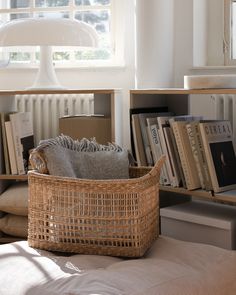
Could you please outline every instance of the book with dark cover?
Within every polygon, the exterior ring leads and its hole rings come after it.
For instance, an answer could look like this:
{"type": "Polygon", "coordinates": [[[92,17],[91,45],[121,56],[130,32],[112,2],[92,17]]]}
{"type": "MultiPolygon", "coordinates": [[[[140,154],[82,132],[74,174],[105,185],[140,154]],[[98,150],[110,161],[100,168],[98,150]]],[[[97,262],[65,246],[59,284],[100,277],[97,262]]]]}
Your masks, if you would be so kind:
{"type": "Polygon", "coordinates": [[[232,137],[232,132],[231,125],[230,121],[227,120],[217,121],[201,121],[199,124],[201,134],[205,153],[214,192],[220,192],[225,191],[236,188],[236,157],[232,137]]]}

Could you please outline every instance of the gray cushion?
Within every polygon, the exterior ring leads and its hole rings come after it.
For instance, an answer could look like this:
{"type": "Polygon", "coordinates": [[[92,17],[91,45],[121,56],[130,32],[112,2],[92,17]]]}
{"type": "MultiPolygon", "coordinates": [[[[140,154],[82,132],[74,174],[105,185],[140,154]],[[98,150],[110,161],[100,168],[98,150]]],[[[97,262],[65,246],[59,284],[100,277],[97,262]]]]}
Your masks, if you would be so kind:
{"type": "Polygon", "coordinates": [[[74,177],[90,179],[114,179],[129,178],[129,168],[128,151],[106,151],[84,152],[80,152],[73,150],[68,149],[58,145],[52,145],[45,148],[44,151],[45,158],[47,162],[47,166],[49,174],[53,175],[69,177],[74,177]]]}
{"type": "Polygon", "coordinates": [[[12,236],[26,238],[28,233],[28,218],[25,216],[21,216],[10,214],[6,214],[4,217],[0,218],[0,231],[1,231],[6,234],[12,236]]]}
{"type": "Polygon", "coordinates": [[[17,182],[13,184],[10,187],[0,195],[0,210],[5,212],[14,214],[18,215],[27,216],[28,214],[28,186],[27,182],[17,182]]]}

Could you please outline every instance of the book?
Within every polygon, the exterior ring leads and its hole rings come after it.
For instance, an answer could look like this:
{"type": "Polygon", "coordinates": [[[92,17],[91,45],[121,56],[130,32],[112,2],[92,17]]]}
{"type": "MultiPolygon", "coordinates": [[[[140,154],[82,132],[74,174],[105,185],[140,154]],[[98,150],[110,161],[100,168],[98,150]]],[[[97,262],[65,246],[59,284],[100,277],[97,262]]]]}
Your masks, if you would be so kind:
{"type": "Polygon", "coordinates": [[[174,134],[172,129],[170,126],[170,135],[173,147],[173,151],[176,161],[176,163],[178,167],[178,169],[180,180],[179,186],[181,186],[185,188],[188,186],[186,186],[186,182],[185,180],[182,166],[176,143],[174,134]]]}
{"type": "Polygon", "coordinates": [[[157,126],[157,118],[155,117],[153,118],[148,118],[146,119],[147,123],[147,133],[149,140],[153,157],[154,163],[156,163],[160,157],[161,157],[162,153],[159,136],[157,126]]]}
{"type": "Polygon", "coordinates": [[[134,156],[135,158],[135,150],[134,137],[132,125],[132,115],[136,114],[145,113],[154,113],[168,112],[168,107],[166,106],[160,106],[156,107],[144,107],[130,108],[129,112],[130,122],[130,135],[131,149],[132,153],[134,156]]]}
{"type": "Polygon", "coordinates": [[[7,140],[6,135],[6,131],[5,122],[10,120],[10,119],[9,115],[15,112],[2,112],[0,113],[1,119],[1,124],[2,138],[3,150],[4,156],[5,168],[5,172],[6,174],[10,174],[11,173],[10,162],[8,148],[7,140]]]}
{"type": "MultiPolygon", "coordinates": [[[[0,174],[5,174],[5,169],[4,152],[3,143],[2,138],[3,140],[2,135],[2,127],[0,124],[0,174]]],[[[8,187],[9,183],[7,181],[3,181],[3,179],[0,183],[0,193],[1,193],[8,187]]]]}
{"type": "Polygon", "coordinates": [[[132,126],[133,137],[134,147],[134,153],[137,163],[138,166],[147,166],[147,162],[144,148],[142,138],[141,129],[139,121],[139,117],[138,114],[133,114],[132,117],[132,122],[131,120],[132,126]]]}
{"type": "Polygon", "coordinates": [[[138,115],[140,127],[141,131],[142,139],[143,144],[146,157],[147,165],[149,166],[153,166],[154,162],[152,153],[151,149],[151,145],[149,139],[147,129],[147,123],[146,118],[149,117],[156,117],[156,113],[139,113],[138,115]]]}
{"type": "Polygon", "coordinates": [[[196,133],[195,135],[196,126],[194,126],[199,124],[199,122],[197,121],[193,121],[186,124],[186,128],[189,140],[190,146],[192,150],[193,157],[195,162],[198,174],[202,189],[205,189],[205,185],[204,176],[202,169],[203,167],[200,162],[199,149],[199,148],[196,141],[196,133]]]}
{"type": "Polygon", "coordinates": [[[168,112],[163,112],[161,113],[157,112],[153,112],[151,113],[140,113],[138,114],[142,137],[147,163],[148,166],[153,166],[154,162],[152,153],[151,148],[150,140],[149,139],[147,129],[148,124],[147,123],[147,118],[154,118],[160,116],[168,116],[172,114],[168,112]]]}
{"type": "Polygon", "coordinates": [[[199,121],[193,121],[186,124],[186,126],[188,135],[194,158],[198,172],[201,185],[202,189],[209,191],[213,190],[212,189],[212,185],[209,173],[209,171],[204,150],[201,136],[199,128],[199,121]]]}
{"type": "Polygon", "coordinates": [[[12,130],[12,126],[10,121],[6,121],[5,124],[5,128],[6,136],[8,151],[10,166],[10,173],[12,174],[16,174],[18,173],[17,166],[15,150],[13,137],[12,130]]]}
{"type": "Polygon", "coordinates": [[[23,174],[27,173],[28,169],[29,151],[31,149],[34,147],[34,143],[33,126],[32,122],[31,113],[29,112],[17,112],[19,113],[10,114],[10,119],[12,126],[12,132],[15,149],[15,151],[17,166],[18,174],[23,174]]]}
{"type": "Polygon", "coordinates": [[[177,147],[175,147],[175,143],[173,131],[170,126],[168,120],[165,127],[163,128],[165,139],[167,146],[167,151],[169,155],[170,159],[170,163],[171,163],[174,174],[175,181],[174,182],[174,186],[178,187],[182,185],[184,186],[185,185],[185,181],[182,174],[179,156],[177,149],[177,147]]]}
{"type": "Polygon", "coordinates": [[[173,151],[173,145],[170,149],[170,145],[172,145],[171,140],[169,137],[169,133],[166,132],[165,128],[170,128],[169,122],[170,116],[165,116],[163,117],[157,117],[157,121],[158,131],[160,137],[160,141],[164,155],[166,155],[166,160],[165,162],[166,168],[169,178],[171,185],[175,187],[180,185],[179,184],[179,175],[176,174],[176,161],[174,164],[173,159],[173,158],[171,154],[173,151]]]}
{"type": "MultiPolygon", "coordinates": [[[[162,148],[161,146],[160,139],[158,131],[157,122],[157,117],[153,117],[155,118],[147,118],[147,132],[149,139],[153,157],[154,162],[155,164],[158,160],[163,154],[162,148]]],[[[170,185],[170,182],[167,171],[166,172],[166,167],[164,164],[160,175],[160,184],[165,185],[170,185]]]]}
{"type": "Polygon", "coordinates": [[[216,193],[225,191],[236,188],[236,157],[233,143],[232,130],[230,121],[226,120],[216,120],[212,121],[199,121],[199,128],[202,138],[203,145],[205,153],[213,190],[216,193]]]}
{"type": "Polygon", "coordinates": [[[180,118],[174,118],[170,120],[171,127],[173,131],[180,159],[186,185],[187,190],[191,190],[196,189],[201,187],[199,176],[194,158],[188,135],[186,127],[189,119],[190,121],[194,118],[187,117],[189,118],[183,118],[183,121],[180,120],[180,118]]]}

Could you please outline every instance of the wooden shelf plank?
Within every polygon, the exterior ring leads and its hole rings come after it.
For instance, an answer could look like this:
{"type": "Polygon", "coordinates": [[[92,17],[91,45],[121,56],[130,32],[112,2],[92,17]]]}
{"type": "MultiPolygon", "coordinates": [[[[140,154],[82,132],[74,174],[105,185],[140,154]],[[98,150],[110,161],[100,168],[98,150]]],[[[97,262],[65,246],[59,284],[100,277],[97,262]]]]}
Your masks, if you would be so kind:
{"type": "Polygon", "coordinates": [[[91,94],[89,93],[96,94],[113,94],[118,91],[120,91],[120,89],[102,89],[97,88],[99,89],[62,89],[58,90],[48,89],[36,90],[38,89],[26,90],[0,90],[0,95],[11,95],[38,94],[85,94],[83,93],[91,94]]]}
{"type": "Polygon", "coordinates": [[[22,175],[16,175],[8,174],[10,175],[6,174],[0,174],[0,179],[11,180],[27,180],[28,178],[28,176],[26,174],[22,175]]]}
{"type": "Polygon", "coordinates": [[[214,197],[217,199],[228,202],[236,203],[236,190],[230,190],[228,191],[223,192],[219,193],[216,193],[214,197]]]}
{"type": "Polygon", "coordinates": [[[236,190],[230,190],[225,192],[219,193],[214,193],[211,191],[206,191],[201,189],[195,190],[188,190],[182,187],[161,186],[160,186],[160,191],[162,191],[180,194],[195,197],[207,199],[216,202],[228,202],[236,204],[236,190]]]}
{"type": "Polygon", "coordinates": [[[211,191],[201,190],[203,189],[193,190],[188,190],[182,187],[163,186],[162,186],[160,186],[160,190],[163,191],[175,193],[187,195],[192,196],[202,197],[209,198],[214,198],[214,197],[211,191]]]}
{"type": "Polygon", "coordinates": [[[160,89],[155,88],[151,88],[149,89],[136,89],[130,90],[130,94],[236,94],[236,88],[232,88],[228,89],[224,88],[223,89],[219,88],[199,89],[194,89],[174,88],[158,88],[160,89]]]}

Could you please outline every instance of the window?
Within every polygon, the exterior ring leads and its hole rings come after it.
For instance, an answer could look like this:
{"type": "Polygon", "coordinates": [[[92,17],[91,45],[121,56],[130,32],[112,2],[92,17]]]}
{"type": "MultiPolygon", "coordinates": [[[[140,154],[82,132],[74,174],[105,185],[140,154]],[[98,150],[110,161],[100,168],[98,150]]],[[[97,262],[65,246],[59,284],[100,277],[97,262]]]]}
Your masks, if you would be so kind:
{"type": "Polygon", "coordinates": [[[224,51],[225,65],[236,65],[236,0],[224,0],[224,43],[223,47],[224,51]]]}
{"type": "MultiPolygon", "coordinates": [[[[92,62],[95,66],[97,62],[114,62],[118,55],[115,37],[114,14],[114,4],[115,0],[0,0],[0,22],[3,23],[7,21],[15,19],[32,17],[39,18],[51,17],[52,18],[70,18],[80,20],[90,24],[95,28],[99,36],[99,48],[93,49],[80,50],[75,47],[53,48],[53,58],[56,65],[67,65],[69,66],[81,64],[82,62],[87,64],[92,62]]],[[[37,48],[27,48],[27,49],[23,48],[3,49],[2,55],[9,59],[11,63],[21,65],[25,64],[28,66],[37,63],[39,58],[39,53],[37,48]]]]}

